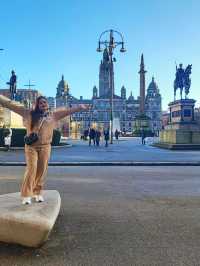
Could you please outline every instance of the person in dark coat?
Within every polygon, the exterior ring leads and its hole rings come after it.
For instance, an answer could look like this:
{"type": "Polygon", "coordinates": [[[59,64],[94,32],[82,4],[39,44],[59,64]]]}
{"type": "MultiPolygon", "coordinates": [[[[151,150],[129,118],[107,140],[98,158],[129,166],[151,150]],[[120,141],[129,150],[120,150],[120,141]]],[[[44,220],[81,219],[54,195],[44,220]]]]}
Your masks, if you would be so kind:
{"type": "Polygon", "coordinates": [[[101,134],[100,130],[97,130],[96,133],[96,146],[100,146],[99,145],[101,134]]]}
{"type": "Polygon", "coordinates": [[[109,129],[105,129],[104,132],[105,146],[106,147],[108,147],[109,135],[109,129]]]}
{"type": "Polygon", "coordinates": [[[144,129],[142,129],[141,134],[142,144],[145,145],[145,142],[146,134],[144,129]]]}
{"type": "Polygon", "coordinates": [[[87,128],[85,131],[84,129],[84,140],[87,140],[88,135],[89,131],[87,128]]]}
{"type": "Polygon", "coordinates": [[[117,141],[118,140],[120,132],[116,129],[115,133],[115,137],[117,141]]]}
{"type": "Polygon", "coordinates": [[[91,146],[91,144],[92,140],[94,145],[95,145],[95,137],[96,139],[95,135],[96,137],[96,133],[95,129],[91,128],[89,131],[89,146],[91,146]]]}

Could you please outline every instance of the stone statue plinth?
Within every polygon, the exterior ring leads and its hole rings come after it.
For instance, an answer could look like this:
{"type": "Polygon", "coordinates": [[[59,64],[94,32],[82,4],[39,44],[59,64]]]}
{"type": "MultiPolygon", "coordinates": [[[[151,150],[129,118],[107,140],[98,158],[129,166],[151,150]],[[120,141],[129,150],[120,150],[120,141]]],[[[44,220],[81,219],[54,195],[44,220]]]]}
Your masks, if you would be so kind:
{"type": "Polygon", "coordinates": [[[160,131],[160,141],[156,145],[164,148],[175,149],[200,149],[200,128],[196,121],[195,122],[194,112],[195,100],[191,99],[180,99],[182,100],[177,100],[173,102],[169,103],[170,115],[169,123],[164,130],[160,131]]]}
{"type": "Polygon", "coordinates": [[[196,101],[192,99],[182,99],[174,101],[170,103],[169,102],[170,118],[170,124],[176,125],[175,124],[179,125],[183,124],[183,125],[188,123],[189,124],[191,125],[192,123],[195,124],[194,117],[194,109],[195,103],[196,101]]]}

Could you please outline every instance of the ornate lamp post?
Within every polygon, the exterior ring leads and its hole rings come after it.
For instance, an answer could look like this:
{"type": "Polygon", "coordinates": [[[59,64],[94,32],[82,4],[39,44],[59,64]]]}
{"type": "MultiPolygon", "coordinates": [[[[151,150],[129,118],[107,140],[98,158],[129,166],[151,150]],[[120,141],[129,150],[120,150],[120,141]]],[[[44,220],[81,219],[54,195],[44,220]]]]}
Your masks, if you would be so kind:
{"type": "Polygon", "coordinates": [[[104,50],[100,47],[104,46],[107,50],[108,48],[109,61],[111,65],[111,68],[109,74],[109,88],[111,93],[110,102],[111,107],[110,110],[111,110],[110,115],[110,142],[112,145],[113,141],[113,106],[114,86],[114,69],[113,62],[116,62],[116,60],[117,59],[113,58],[113,52],[115,48],[119,45],[121,46],[120,52],[126,52],[126,50],[124,47],[124,40],[122,35],[120,32],[110,29],[112,30],[107,30],[101,33],[100,37],[99,38],[97,52],[101,52],[104,50]],[[104,35],[108,35],[109,33],[109,35],[108,39],[104,40],[102,40],[102,38],[104,35]],[[121,39],[118,41],[115,40],[115,36],[119,38],[121,39]]]}
{"type": "MultiPolygon", "coordinates": [[[[4,123],[3,113],[3,109],[4,108],[0,107],[0,127],[2,127],[4,123]],[[1,113],[2,113],[2,114],[1,115],[1,113]]],[[[3,51],[5,49],[0,48],[0,51],[3,51]]]]}
{"type": "MultiPolygon", "coordinates": [[[[71,134],[71,130],[72,120],[71,113],[69,116],[69,120],[68,133],[70,139],[71,134]]],[[[72,108],[72,104],[70,102],[69,104],[69,108],[72,108]]]]}

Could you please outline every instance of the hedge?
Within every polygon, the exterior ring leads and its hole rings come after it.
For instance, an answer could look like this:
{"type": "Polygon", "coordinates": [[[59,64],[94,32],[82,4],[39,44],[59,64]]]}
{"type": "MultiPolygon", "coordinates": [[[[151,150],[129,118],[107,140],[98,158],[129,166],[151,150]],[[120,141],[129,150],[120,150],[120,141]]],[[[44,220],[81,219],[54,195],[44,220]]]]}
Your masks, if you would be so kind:
{"type": "MultiPolygon", "coordinates": [[[[20,128],[12,128],[12,135],[11,142],[11,146],[16,147],[23,147],[24,145],[24,137],[26,134],[26,129],[20,128]]],[[[52,142],[52,146],[58,146],[60,142],[61,134],[59,130],[54,130],[53,135],[52,142]]],[[[0,128],[0,146],[4,146],[3,128],[0,128]]]]}

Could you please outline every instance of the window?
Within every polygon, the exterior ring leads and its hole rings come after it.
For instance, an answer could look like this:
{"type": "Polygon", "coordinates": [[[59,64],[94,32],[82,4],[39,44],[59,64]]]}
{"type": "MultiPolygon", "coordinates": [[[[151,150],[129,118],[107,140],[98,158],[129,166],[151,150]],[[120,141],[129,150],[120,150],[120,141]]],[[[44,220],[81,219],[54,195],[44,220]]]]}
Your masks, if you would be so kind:
{"type": "Polygon", "coordinates": [[[172,112],[172,117],[180,117],[181,115],[181,111],[180,110],[172,112]]]}
{"type": "Polygon", "coordinates": [[[156,112],[153,112],[152,117],[154,119],[156,119],[157,115],[156,112]]]}
{"type": "Polygon", "coordinates": [[[184,117],[191,117],[191,110],[189,109],[185,109],[184,112],[184,117]]]}

